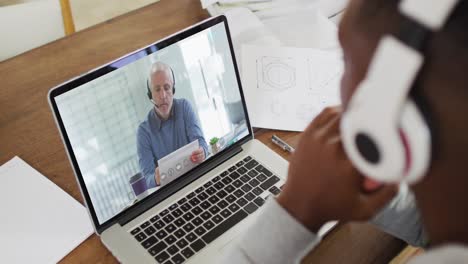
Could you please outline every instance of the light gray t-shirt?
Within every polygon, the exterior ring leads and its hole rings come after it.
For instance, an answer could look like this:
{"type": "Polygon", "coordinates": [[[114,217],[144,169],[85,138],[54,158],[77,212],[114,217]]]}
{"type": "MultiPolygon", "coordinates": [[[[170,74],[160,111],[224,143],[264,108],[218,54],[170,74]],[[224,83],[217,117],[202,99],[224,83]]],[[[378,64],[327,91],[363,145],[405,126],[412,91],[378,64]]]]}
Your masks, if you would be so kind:
{"type": "MultiPolygon", "coordinates": [[[[220,263],[251,264],[263,263],[274,264],[297,263],[320,242],[320,237],[311,232],[300,223],[273,199],[268,199],[267,203],[263,206],[257,219],[231,247],[220,263]]],[[[392,234],[414,245],[424,245],[428,240],[422,228],[419,215],[412,195],[404,186],[397,197],[373,219],[373,223],[392,234]]],[[[453,264],[460,263],[468,263],[468,248],[460,245],[451,245],[431,250],[424,254],[412,259],[408,264],[439,263],[453,264]]]]}

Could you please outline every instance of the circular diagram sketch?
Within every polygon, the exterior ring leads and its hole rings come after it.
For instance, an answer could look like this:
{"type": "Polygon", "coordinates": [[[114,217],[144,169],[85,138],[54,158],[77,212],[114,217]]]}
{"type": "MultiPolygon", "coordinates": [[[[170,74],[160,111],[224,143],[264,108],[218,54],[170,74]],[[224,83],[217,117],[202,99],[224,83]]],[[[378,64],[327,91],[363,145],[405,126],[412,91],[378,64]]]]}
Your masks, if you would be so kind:
{"type": "Polygon", "coordinates": [[[293,58],[289,58],[269,57],[265,56],[257,59],[257,88],[268,90],[283,91],[287,90],[296,86],[296,73],[295,62],[293,58]]]}

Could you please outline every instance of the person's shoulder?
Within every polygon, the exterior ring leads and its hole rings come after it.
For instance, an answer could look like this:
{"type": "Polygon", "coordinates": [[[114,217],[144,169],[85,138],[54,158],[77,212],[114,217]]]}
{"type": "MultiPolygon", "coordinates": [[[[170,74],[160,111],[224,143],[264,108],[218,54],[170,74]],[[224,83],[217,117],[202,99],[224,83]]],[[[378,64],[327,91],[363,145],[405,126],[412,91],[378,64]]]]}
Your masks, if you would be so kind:
{"type": "Polygon", "coordinates": [[[193,108],[191,102],[186,99],[181,99],[181,101],[183,104],[185,109],[187,109],[191,111],[193,111],[193,108]]]}
{"type": "Polygon", "coordinates": [[[138,126],[137,133],[140,134],[144,132],[148,132],[150,129],[150,120],[152,117],[152,113],[155,112],[151,109],[148,113],[146,117],[138,126]]]}
{"type": "Polygon", "coordinates": [[[190,104],[187,99],[183,98],[174,98],[174,104],[179,105],[186,106],[184,105],[190,104]]]}
{"type": "Polygon", "coordinates": [[[176,98],[178,99],[174,99],[174,103],[176,106],[178,108],[184,112],[191,111],[193,111],[193,109],[190,102],[186,99],[182,98],[176,98]]]}

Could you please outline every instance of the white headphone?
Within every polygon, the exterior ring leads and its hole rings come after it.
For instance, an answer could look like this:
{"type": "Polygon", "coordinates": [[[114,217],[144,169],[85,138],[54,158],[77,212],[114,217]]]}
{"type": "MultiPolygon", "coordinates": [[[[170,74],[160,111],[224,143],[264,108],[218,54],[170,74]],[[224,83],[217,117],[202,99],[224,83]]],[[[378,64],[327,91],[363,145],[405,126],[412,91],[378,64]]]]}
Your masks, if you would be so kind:
{"type": "Polygon", "coordinates": [[[428,33],[439,31],[444,25],[460,0],[442,0],[434,1],[420,0],[403,0],[399,5],[400,12],[413,21],[401,27],[403,35],[398,38],[388,35],[384,36],[380,41],[369,67],[366,77],[360,84],[350,100],[348,107],[342,118],[341,125],[341,131],[344,148],[348,156],[361,173],[379,182],[395,183],[400,182],[414,183],[420,180],[425,175],[431,160],[431,134],[425,119],[416,105],[409,97],[409,93],[418,74],[424,62],[424,56],[421,51],[428,33]]]}

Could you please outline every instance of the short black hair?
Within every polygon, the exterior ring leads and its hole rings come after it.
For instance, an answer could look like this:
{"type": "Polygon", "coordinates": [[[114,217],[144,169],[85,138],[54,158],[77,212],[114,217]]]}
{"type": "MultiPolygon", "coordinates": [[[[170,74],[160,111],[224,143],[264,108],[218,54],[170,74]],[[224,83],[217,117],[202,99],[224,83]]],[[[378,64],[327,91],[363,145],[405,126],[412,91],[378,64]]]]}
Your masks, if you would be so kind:
{"type": "MultiPolygon", "coordinates": [[[[382,35],[387,33],[396,34],[400,24],[404,18],[398,11],[398,4],[402,1],[398,0],[357,0],[362,2],[357,11],[356,22],[359,29],[366,32],[366,33],[382,35]]],[[[468,0],[461,0],[445,25],[440,32],[436,32],[434,39],[438,39],[440,35],[443,36],[444,40],[452,42],[452,44],[464,50],[468,50],[468,0]]],[[[429,0],[427,4],[431,4],[429,0]]]]}
{"type": "MultiPolygon", "coordinates": [[[[429,39],[427,47],[425,51],[426,63],[421,73],[421,78],[427,75],[436,73],[442,75],[439,77],[448,81],[452,81],[465,79],[466,71],[468,68],[468,0],[461,0],[458,4],[444,27],[439,32],[435,32],[429,39]]],[[[354,29],[367,36],[373,39],[378,40],[385,34],[397,35],[401,24],[406,19],[398,12],[398,4],[402,1],[398,0],[354,0],[360,2],[353,22],[355,26],[354,29]]],[[[465,86],[463,89],[468,98],[468,90],[465,86]]],[[[429,0],[427,4],[431,4],[429,0]]]]}

